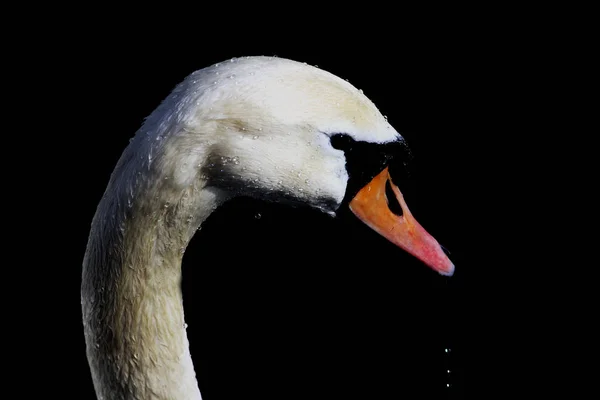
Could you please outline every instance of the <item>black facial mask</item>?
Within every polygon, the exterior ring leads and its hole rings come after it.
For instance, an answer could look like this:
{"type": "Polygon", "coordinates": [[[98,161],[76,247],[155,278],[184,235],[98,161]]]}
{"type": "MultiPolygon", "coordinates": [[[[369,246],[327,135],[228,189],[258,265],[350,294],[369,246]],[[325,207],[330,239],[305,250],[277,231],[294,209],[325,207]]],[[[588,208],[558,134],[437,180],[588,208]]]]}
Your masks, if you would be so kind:
{"type": "MultiPolygon", "coordinates": [[[[349,177],[344,202],[346,203],[353,199],[356,194],[387,166],[393,182],[404,192],[408,185],[410,177],[409,167],[412,156],[407,144],[402,140],[380,144],[361,141],[357,141],[345,134],[333,134],[331,138],[331,143],[334,148],[344,151],[346,160],[346,167],[349,177]]],[[[402,210],[391,210],[400,214],[402,210]]]]}

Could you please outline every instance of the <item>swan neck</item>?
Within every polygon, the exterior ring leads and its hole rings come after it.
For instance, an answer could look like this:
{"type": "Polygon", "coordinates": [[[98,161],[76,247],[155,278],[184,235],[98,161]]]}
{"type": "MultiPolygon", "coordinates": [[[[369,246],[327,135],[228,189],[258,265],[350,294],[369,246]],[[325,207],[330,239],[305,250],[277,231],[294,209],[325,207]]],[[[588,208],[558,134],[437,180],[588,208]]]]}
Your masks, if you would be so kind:
{"type": "Polygon", "coordinates": [[[165,207],[165,200],[148,194],[134,197],[140,199],[132,204],[119,195],[116,185],[110,185],[99,206],[93,221],[83,266],[82,287],[82,310],[87,353],[95,388],[99,399],[201,399],[190,353],[183,308],[181,286],[181,263],[184,250],[195,231],[221,201],[219,193],[208,188],[190,187],[165,207]]]}

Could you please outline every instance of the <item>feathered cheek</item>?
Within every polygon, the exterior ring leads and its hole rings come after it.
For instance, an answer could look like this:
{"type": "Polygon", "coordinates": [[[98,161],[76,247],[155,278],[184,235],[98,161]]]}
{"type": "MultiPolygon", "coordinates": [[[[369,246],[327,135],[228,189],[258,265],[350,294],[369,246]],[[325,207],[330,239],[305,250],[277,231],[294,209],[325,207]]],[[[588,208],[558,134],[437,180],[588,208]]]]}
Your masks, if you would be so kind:
{"type": "Polygon", "coordinates": [[[337,182],[339,183],[339,187],[337,193],[336,199],[338,199],[340,203],[341,203],[343,199],[346,192],[347,185],[349,178],[348,172],[347,171],[345,167],[345,163],[341,164],[343,165],[338,166],[336,173],[338,177],[337,182]]]}
{"type": "Polygon", "coordinates": [[[345,159],[337,157],[335,158],[331,158],[326,168],[329,172],[324,174],[322,173],[317,175],[323,180],[318,186],[319,193],[314,193],[319,197],[325,197],[335,201],[338,206],[342,203],[346,192],[348,180],[349,178],[348,173],[345,167],[345,159]]]}

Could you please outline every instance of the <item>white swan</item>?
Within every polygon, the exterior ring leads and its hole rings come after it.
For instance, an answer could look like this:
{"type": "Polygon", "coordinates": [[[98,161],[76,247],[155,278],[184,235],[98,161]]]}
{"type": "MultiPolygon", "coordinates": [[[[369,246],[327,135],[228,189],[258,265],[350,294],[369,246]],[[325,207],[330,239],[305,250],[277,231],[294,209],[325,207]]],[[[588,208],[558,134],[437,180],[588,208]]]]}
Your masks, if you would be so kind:
{"type": "MultiPolygon", "coordinates": [[[[189,241],[205,219],[223,202],[237,195],[247,195],[274,201],[301,202],[334,216],[346,193],[348,177],[344,152],[333,147],[329,137],[342,132],[358,142],[389,143],[403,140],[370,100],[348,82],[317,68],[289,60],[271,57],[248,57],[223,62],[193,73],[180,84],[146,120],[120,158],[94,217],[83,264],[82,287],[82,312],[88,359],[98,399],[201,399],[188,347],[180,287],[182,254],[189,241]]],[[[357,217],[388,239],[417,257],[442,274],[452,275],[454,267],[435,240],[414,220],[398,188],[391,185],[404,214],[400,217],[390,211],[385,193],[389,175],[386,167],[354,197],[349,206],[357,217]]]]}

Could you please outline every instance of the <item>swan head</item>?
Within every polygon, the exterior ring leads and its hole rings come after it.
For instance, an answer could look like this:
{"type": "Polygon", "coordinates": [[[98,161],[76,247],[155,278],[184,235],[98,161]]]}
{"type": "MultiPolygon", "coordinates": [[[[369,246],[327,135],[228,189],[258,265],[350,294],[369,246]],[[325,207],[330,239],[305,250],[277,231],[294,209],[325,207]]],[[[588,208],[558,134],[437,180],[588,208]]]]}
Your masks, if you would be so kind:
{"type": "Polygon", "coordinates": [[[265,200],[307,205],[333,216],[345,200],[356,216],[386,238],[420,259],[441,274],[452,275],[454,267],[437,242],[413,218],[398,188],[392,181],[386,163],[394,154],[378,151],[380,157],[373,170],[349,174],[351,146],[336,146],[341,136],[352,144],[371,145],[380,149],[403,147],[403,138],[363,93],[348,82],[328,72],[306,64],[275,57],[247,57],[222,62],[192,73],[180,84],[146,120],[135,139],[151,156],[147,162],[148,167],[167,178],[173,190],[182,190],[201,181],[203,186],[217,188],[230,197],[240,195],[256,197],[265,200]],[[390,211],[389,201],[399,202],[403,215],[390,211]],[[385,190],[390,183],[396,199],[386,198],[385,190]]]}

